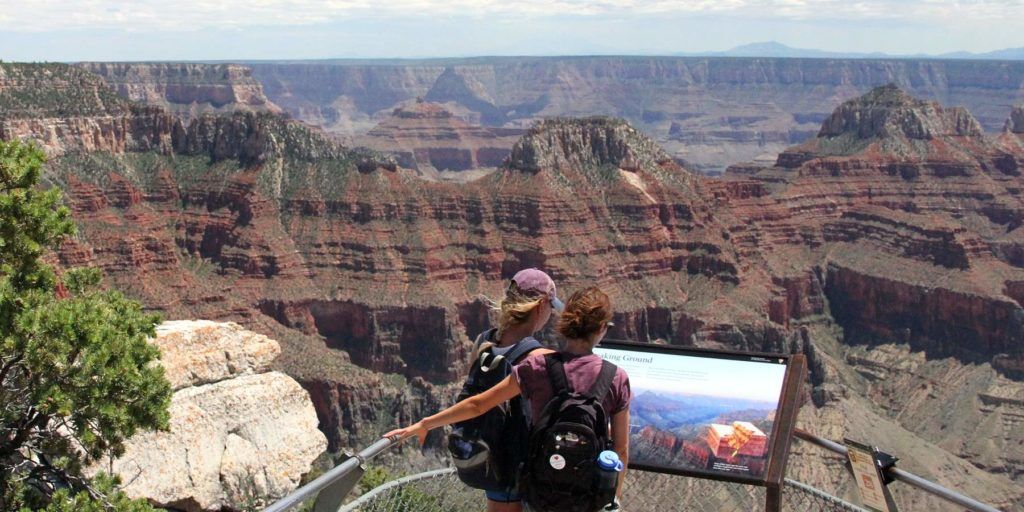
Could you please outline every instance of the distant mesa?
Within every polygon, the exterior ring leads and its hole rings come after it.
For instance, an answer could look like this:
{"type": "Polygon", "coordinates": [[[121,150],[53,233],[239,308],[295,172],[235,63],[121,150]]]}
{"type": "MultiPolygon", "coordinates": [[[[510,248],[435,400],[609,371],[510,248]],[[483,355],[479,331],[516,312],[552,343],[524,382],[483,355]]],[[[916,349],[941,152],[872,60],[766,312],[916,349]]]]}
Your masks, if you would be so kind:
{"type": "Polygon", "coordinates": [[[440,104],[426,101],[418,97],[416,102],[410,105],[395,108],[392,113],[392,116],[403,119],[445,119],[455,117],[452,112],[440,104]]]}
{"type": "Polygon", "coordinates": [[[282,109],[267,98],[259,81],[253,78],[250,68],[236,64],[166,63],[113,63],[96,62],[77,64],[82,68],[103,78],[120,96],[133,101],[160,106],[183,118],[187,122],[205,113],[227,113],[241,111],[281,113],[282,109]]]}
{"type": "Polygon", "coordinates": [[[750,43],[738,46],[725,51],[720,51],[681,53],[676,55],[742,57],[757,58],[832,59],[924,59],[977,60],[1019,60],[1024,59],[1024,48],[1008,48],[987,52],[977,53],[962,51],[939,54],[889,54],[882,52],[869,52],[829,51],[825,50],[793,47],[776,41],[750,43]]]}
{"type": "Polygon", "coordinates": [[[473,113],[452,103],[441,104],[418,98],[394,109],[389,116],[364,135],[354,139],[354,144],[372,149],[392,156],[400,166],[417,171],[421,177],[432,180],[449,179],[457,181],[478,177],[484,172],[492,171],[503,164],[523,129],[486,127],[471,123],[462,114],[473,113]]]}
{"type": "Polygon", "coordinates": [[[772,161],[784,149],[816,137],[822,122],[838,103],[892,81],[916,97],[963,103],[988,132],[1002,131],[1010,107],[1021,100],[1020,85],[1024,79],[1024,62],[1010,62],[919,59],[829,59],[603,56],[599,57],[497,57],[380,63],[371,61],[318,62],[256,62],[248,64],[264,86],[268,96],[295,118],[353,140],[364,135],[398,108],[418,97],[440,104],[472,125],[527,129],[542,117],[605,115],[621,117],[654,138],[677,160],[691,163],[687,167],[715,175],[731,164],[770,154],[772,161]]]}

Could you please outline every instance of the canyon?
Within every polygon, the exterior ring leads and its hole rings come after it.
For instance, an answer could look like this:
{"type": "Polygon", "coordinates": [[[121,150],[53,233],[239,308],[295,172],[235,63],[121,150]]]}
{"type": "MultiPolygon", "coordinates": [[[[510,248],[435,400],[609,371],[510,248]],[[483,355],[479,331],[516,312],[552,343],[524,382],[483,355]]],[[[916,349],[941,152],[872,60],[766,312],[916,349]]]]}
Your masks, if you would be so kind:
{"type": "Polygon", "coordinates": [[[894,83],[914,96],[967,107],[989,133],[998,133],[1012,107],[1024,100],[1024,62],[886,59],[699,57],[596,56],[592,57],[486,57],[463,59],[364,61],[249,62],[253,76],[263,84],[267,97],[295,118],[333,133],[354,137],[368,131],[400,104],[419,98],[438,103],[450,103],[476,116],[469,121],[491,127],[524,128],[545,117],[603,115],[622,117],[652,137],[674,157],[693,170],[717,174],[733,163],[758,158],[770,163],[781,150],[816,136],[819,126],[836,105],[886,83],[894,83]]]}
{"type": "MultiPolygon", "coordinates": [[[[493,173],[462,183],[428,181],[395,157],[342,145],[329,135],[271,112],[208,113],[187,121],[110,93],[102,79],[76,66],[1,64],[0,136],[35,139],[51,154],[45,179],[64,190],[80,231],[54,257],[61,265],[102,267],[109,283],[172,318],[230,320],[280,341],[281,354],[271,365],[297,380],[309,393],[330,450],[367,443],[383,431],[450,402],[476,333],[489,324],[486,297],[500,297],[506,279],[521,267],[541,266],[567,291],[597,283],[613,297],[616,325],[608,337],[688,346],[805,353],[810,361],[807,398],[800,420],[803,427],[833,439],[849,435],[871,440],[901,456],[901,466],[1012,511],[1024,506],[1020,483],[1024,477],[1024,304],[1024,110],[1007,107],[996,120],[922,99],[897,86],[884,86],[821,110],[811,139],[780,151],[775,160],[733,165],[717,180],[680,166],[678,155],[625,120],[605,117],[559,118],[531,122],[493,173]]],[[[450,98],[467,90],[484,99],[487,88],[442,69],[444,84],[409,106],[470,124],[450,98]]],[[[828,490],[837,483],[814,463],[812,447],[796,451],[792,475],[828,490]]],[[[405,99],[381,85],[365,105],[386,109],[405,99]]],[[[935,503],[909,493],[898,498],[905,510],[935,509],[935,503]]],[[[481,124],[511,121],[477,103],[481,124]]],[[[295,106],[277,99],[271,81],[261,77],[271,101],[289,111],[295,106]]],[[[997,92],[977,95],[990,107],[997,92]]]]}

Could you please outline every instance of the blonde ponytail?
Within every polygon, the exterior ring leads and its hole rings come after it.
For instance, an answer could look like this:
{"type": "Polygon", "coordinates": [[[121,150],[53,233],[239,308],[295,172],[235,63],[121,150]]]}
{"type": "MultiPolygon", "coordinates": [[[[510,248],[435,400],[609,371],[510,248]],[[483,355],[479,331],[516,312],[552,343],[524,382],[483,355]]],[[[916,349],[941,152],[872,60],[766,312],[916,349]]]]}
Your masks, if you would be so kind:
{"type": "Polygon", "coordinates": [[[526,323],[535,309],[541,305],[545,297],[523,292],[513,281],[507,290],[504,298],[499,302],[488,300],[491,309],[498,317],[498,329],[497,338],[503,332],[526,323]]]}

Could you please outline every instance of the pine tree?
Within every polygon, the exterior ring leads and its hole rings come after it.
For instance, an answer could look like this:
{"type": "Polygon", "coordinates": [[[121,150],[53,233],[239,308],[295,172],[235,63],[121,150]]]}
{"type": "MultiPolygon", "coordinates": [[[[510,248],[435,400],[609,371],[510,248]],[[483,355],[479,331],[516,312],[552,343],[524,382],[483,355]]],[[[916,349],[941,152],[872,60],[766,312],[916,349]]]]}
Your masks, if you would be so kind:
{"type": "Polygon", "coordinates": [[[75,227],[57,189],[42,190],[38,184],[45,155],[36,147],[17,142],[0,142],[0,510],[45,510],[133,511],[152,510],[144,501],[130,500],[116,490],[117,480],[103,475],[91,480],[82,475],[82,466],[105,454],[119,454],[123,449],[123,441],[139,430],[168,428],[171,388],[160,367],[151,363],[159,357],[159,350],[147,342],[160,318],[144,312],[139,304],[114,291],[100,289],[101,273],[95,269],[73,269],[59,275],[43,260],[46,253],[56,250],[62,239],[75,233],[75,227]]]}

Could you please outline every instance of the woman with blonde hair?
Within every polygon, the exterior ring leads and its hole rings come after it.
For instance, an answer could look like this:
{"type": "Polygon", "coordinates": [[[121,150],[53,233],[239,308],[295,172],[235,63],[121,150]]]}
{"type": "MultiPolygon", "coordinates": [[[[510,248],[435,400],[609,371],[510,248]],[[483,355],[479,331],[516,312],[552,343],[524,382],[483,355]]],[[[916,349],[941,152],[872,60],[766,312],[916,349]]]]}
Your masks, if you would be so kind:
{"type": "MultiPolygon", "coordinates": [[[[482,333],[477,337],[473,358],[466,381],[456,401],[462,401],[485,392],[511,374],[514,365],[532,354],[551,353],[533,336],[547,324],[554,310],[560,310],[565,306],[557,297],[555,284],[548,274],[535,268],[520,270],[512,277],[501,301],[491,306],[497,314],[497,326],[482,333]]],[[[513,396],[485,415],[457,423],[448,437],[448,447],[461,480],[471,487],[485,490],[488,512],[513,512],[521,510],[520,497],[517,491],[519,471],[524,461],[524,449],[529,433],[529,411],[521,399],[513,396]]]]}
{"type": "MultiPolygon", "coordinates": [[[[596,287],[590,287],[573,293],[558,321],[558,332],[567,339],[565,350],[558,352],[535,353],[514,367],[512,374],[483,393],[468,397],[451,407],[421,420],[410,426],[388,432],[385,437],[397,436],[402,439],[416,435],[422,444],[431,429],[480,417],[507,401],[519,397],[525,399],[529,405],[529,417],[538,422],[548,419],[551,407],[566,396],[564,387],[568,386],[571,393],[585,394],[587,390],[604,387],[601,393],[592,396],[599,401],[603,414],[598,416],[610,420],[610,431],[608,437],[621,463],[620,468],[628,464],[629,405],[631,394],[628,377],[622,369],[604,361],[592,351],[612,325],[612,309],[608,296],[596,287]],[[563,389],[557,397],[552,375],[563,375],[561,384],[563,389]]],[[[519,501],[504,504],[501,508],[492,509],[489,501],[488,510],[522,510],[519,501]]],[[[525,467],[543,466],[544,461],[526,460],[525,467]]],[[[623,479],[619,476],[617,487],[613,489],[617,501],[623,479]]],[[[533,424],[533,431],[536,436],[546,426],[533,424]]],[[[539,499],[527,499],[531,506],[537,509],[539,499]]],[[[524,450],[523,457],[529,446],[520,444],[516,449],[524,450]]],[[[556,465],[557,458],[551,457],[552,465],[556,465]]]]}

